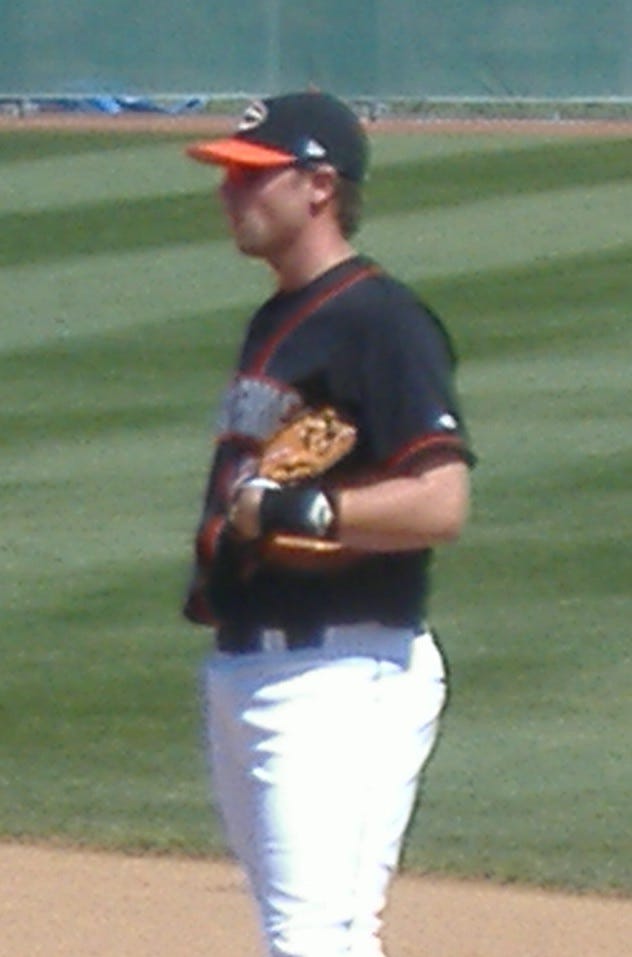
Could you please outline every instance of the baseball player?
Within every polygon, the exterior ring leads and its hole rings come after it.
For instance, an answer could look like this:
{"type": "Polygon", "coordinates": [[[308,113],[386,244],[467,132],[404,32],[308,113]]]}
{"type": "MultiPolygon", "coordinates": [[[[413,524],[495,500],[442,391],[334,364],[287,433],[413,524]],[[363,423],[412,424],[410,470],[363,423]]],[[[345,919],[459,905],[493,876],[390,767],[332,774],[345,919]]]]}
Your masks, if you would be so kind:
{"type": "Polygon", "coordinates": [[[269,957],[380,957],[381,915],[413,804],[420,773],[434,746],[446,692],[445,664],[427,622],[428,575],[433,547],[458,537],[467,515],[471,454],[453,383],[454,355],[442,322],[406,288],[353,248],[368,160],[367,138],[354,113],[340,100],[319,91],[273,97],[250,105],[233,136],[188,147],[192,159],[222,166],[221,199],[237,249],[270,265],[275,285],[270,296],[250,319],[234,374],[226,390],[217,425],[216,445],[195,542],[195,569],[184,609],[189,620],[215,628],[215,641],[204,671],[207,730],[214,791],[231,845],[248,874],[269,957]],[[291,485],[261,480],[257,465],[268,437],[301,410],[332,407],[354,423],[357,440],[342,462],[325,476],[291,485]],[[322,559],[311,564],[270,561],[261,545],[276,534],[302,537],[322,559]]]}

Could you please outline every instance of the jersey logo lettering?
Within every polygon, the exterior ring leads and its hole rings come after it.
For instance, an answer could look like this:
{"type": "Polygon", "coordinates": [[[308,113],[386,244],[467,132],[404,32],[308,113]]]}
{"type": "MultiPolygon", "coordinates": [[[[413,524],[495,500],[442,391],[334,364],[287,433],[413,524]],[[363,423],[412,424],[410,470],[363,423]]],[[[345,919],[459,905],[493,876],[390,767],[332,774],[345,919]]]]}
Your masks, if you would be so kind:
{"type": "Polygon", "coordinates": [[[225,393],[218,415],[217,430],[220,436],[226,434],[237,435],[250,440],[263,441],[290,416],[297,412],[303,405],[300,395],[297,391],[273,380],[240,375],[233,382],[225,393]]]}

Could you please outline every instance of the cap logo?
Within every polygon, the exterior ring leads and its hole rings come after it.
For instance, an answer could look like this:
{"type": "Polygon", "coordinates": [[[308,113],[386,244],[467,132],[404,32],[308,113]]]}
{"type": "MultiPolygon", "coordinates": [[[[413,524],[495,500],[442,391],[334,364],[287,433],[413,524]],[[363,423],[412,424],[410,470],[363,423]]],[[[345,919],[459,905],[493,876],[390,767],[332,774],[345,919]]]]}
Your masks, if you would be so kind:
{"type": "Polygon", "coordinates": [[[327,154],[326,149],[319,142],[314,139],[309,139],[305,144],[303,149],[301,152],[306,159],[312,159],[316,160],[323,159],[327,154]]]}
{"type": "Polygon", "coordinates": [[[243,132],[254,129],[261,125],[267,119],[268,113],[266,105],[261,101],[253,101],[246,109],[238,126],[238,131],[243,132]]]}

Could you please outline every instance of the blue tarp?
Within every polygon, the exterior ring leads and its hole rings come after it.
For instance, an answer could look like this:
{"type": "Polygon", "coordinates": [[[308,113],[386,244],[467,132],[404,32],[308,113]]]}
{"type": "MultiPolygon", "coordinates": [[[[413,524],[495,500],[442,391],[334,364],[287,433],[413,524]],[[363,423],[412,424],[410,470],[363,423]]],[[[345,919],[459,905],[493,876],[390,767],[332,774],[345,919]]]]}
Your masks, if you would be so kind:
{"type": "MultiPolygon", "coordinates": [[[[162,103],[148,98],[124,95],[106,95],[47,97],[37,98],[25,97],[21,104],[28,112],[57,112],[102,113],[113,115],[132,112],[137,113],[156,113],[172,115],[193,112],[202,108],[208,102],[205,98],[197,96],[181,100],[162,103]]],[[[11,97],[11,103],[16,101],[11,97]]]]}

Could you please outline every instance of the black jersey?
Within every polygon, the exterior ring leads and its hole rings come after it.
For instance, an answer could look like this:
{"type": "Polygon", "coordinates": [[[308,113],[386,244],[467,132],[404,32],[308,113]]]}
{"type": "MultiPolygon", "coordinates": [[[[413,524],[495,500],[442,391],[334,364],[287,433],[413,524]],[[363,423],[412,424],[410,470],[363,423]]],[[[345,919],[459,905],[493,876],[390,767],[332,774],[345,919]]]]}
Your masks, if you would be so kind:
{"type": "MultiPolygon", "coordinates": [[[[256,312],[249,325],[235,374],[226,391],[219,416],[216,452],[207,491],[205,517],[225,514],[233,484],[252,467],[253,452],[288,416],[307,406],[330,404],[349,415],[358,427],[358,442],[344,465],[348,474],[383,476],[406,474],[428,451],[449,448],[469,462],[472,458],[453,385],[455,359],[450,340],[439,319],[404,286],[363,257],[355,257],[334,268],[297,292],[275,294],[256,312]]],[[[428,586],[429,550],[367,554],[346,568],[324,572],[258,567],[230,585],[230,599],[222,613],[224,644],[252,628],[278,627],[306,633],[330,624],[377,621],[388,625],[416,627],[424,616],[428,586]]]]}

